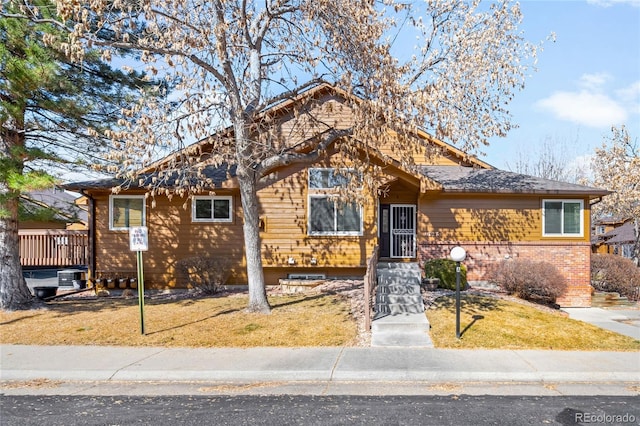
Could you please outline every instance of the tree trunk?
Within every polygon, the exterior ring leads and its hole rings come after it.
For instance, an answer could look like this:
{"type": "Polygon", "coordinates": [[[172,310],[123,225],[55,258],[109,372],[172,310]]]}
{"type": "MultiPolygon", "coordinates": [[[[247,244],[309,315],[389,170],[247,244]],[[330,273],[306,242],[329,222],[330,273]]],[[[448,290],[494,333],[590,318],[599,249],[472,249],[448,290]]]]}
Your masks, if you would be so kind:
{"type": "Polygon", "coordinates": [[[236,152],[237,168],[236,173],[239,185],[243,210],[243,233],[244,237],[249,297],[247,311],[251,312],[270,313],[271,309],[267,298],[261,254],[261,240],[259,231],[259,212],[260,208],[257,193],[257,185],[258,177],[252,166],[253,162],[253,146],[250,141],[248,128],[246,123],[252,121],[247,116],[240,114],[234,121],[234,125],[236,144],[236,152]]]}
{"type": "Polygon", "coordinates": [[[238,166],[237,173],[240,188],[244,219],[243,225],[249,296],[248,311],[253,312],[270,313],[271,309],[267,297],[261,255],[261,241],[259,231],[259,204],[257,194],[257,179],[253,171],[238,166]]]}
{"type": "MultiPolygon", "coordinates": [[[[14,197],[10,197],[1,204],[4,211],[0,216],[0,308],[8,310],[30,309],[33,305],[34,299],[29,290],[22,273],[19,250],[18,219],[18,198],[14,197]]],[[[2,195],[6,196],[6,191],[2,188],[2,195]]]]}
{"type": "MultiPolygon", "coordinates": [[[[0,130],[0,160],[5,170],[2,171],[0,182],[0,309],[10,310],[29,309],[34,305],[35,299],[31,294],[23,276],[19,248],[18,217],[19,193],[8,186],[8,178],[11,172],[21,176],[24,164],[22,159],[16,155],[16,149],[24,146],[24,132],[15,130],[4,125],[0,130]]],[[[24,129],[23,120],[19,120],[16,124],[19,129],[24,129]]]]}

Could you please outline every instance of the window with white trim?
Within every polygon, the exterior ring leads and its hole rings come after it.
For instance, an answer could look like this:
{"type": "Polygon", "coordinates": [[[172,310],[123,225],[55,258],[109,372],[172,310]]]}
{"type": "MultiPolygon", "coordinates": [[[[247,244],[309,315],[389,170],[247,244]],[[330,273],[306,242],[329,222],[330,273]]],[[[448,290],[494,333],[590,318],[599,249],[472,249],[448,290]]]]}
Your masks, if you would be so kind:
{"type": "Polygon", "coordinates": [[[362,207],[352,202],[341,202],[337,197],[336,189],[347,185],[349,178],[349,170],[345,169],[343,173],[331,168],[309,168],[309,177],[308,230],[309,235],[329,235],[344,236],[353,235],[357,236],[362,235],[363,222],[362,217],[362,207]]]}
{"type": "Polygon", "coordinates": [[[232,196],[194,196],[192,199],[192,220],[195,222],[232,222],[232,213],[233,205],[232,196]]]}
{"type": "Polygon", "coordinates": [[[109,230],[127,230],[131,227],[145,226],[146,222],[146,205],[144,195],[111,195],[109,199],[109,230]]]}
{"type": "Polygon", "coordinates": [[[583,200],[554,200],[543,200],[543,236],[583,237],[583,200]]]}

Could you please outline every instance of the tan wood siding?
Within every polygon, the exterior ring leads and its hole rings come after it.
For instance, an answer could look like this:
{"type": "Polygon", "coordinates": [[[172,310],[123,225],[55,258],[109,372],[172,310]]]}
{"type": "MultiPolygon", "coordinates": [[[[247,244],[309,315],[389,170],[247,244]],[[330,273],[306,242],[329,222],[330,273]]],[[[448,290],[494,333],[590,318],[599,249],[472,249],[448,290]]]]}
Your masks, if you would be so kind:
{"type": "MultiPolygon", "coordinates": [[[[371,226],[375,219],[375,202],[371,202],[363,207],[364,228],[362,236],[318,236],[308,235],[308,210],[307,167],[295,166],[277,173],[277,180],[272,180],[270,185],[260,190],[259,195],[261,202],[261,216],[266,224],[261,234],[263,247],[263,256],[264,266],[268,268],[282,268],[293,273],[304,268],[314,271],[328,266],[342,268],[362,267],[375,244],[375,227],[371,226]],[[288,264],[289,257],[296,262],[292,265],[288,264]],[[315,266],[311,263],[315,258],[315,266]]],[[[330,167],[332,162],[324,162],[313,167],[330,167]]]]}
{"type": "MultiPolygon", "coordinates": [[[[233,221],[229,223],[213,223],[193,222],[191,216],[191,201],[175,196],[171,201],[163,196],[156,197],[156,206],[151,208],[151,202],[147,199],[146,222],[149,229],[149,251],[143,253],[145,280],[153,287],[184,286],[184,282],[176,279],[175,263],[184,258],[201,255],[224,256],[229,258],[237,265],[233,269],[233,275],[243,274],[243,247],[240,199],[236,194],[233,199],[233,221]]],[[[96,196],[96,271],[103,276],[115,273],[132,272],[136,270],[135,254],[129,250],[128,231],[110,231],[108,225],[109,215],[108,211],[109,201],[108,195],[96,196]]],[[[231,195],[226,193],[217,195],[231,195]]]]}
{"type": "Polygon", "coordinates": [[[584,228],[582,237],[542,237],[542,200],[553,197],[540,197],[485,194],[487,195],[433,193],[424,195],[420,198],[419,215],[419,238],[434,241],[541,241],[590,241],[589,218],[590,213],[588,199],[584,199],[584,228]]]}

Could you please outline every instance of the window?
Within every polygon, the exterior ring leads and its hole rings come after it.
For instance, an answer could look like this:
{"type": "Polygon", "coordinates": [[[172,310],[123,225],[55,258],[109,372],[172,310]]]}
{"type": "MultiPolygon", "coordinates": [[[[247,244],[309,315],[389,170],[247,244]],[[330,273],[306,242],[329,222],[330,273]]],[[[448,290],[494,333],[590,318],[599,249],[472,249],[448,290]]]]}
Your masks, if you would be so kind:
{"type": "Polygon", "coordinates": [[[574,236],[578,237],[583,235],[583,200],[543,200],[543,236],[574,236]]]}
{"type": "Polygon", "coordinates": [[[109,214],[109,230],[126,230],[132,227],[141,226],[145,226],[145,211],[145,197],[142,195],[110,195],[109,214]]]}
{"type": "Polygon", "coordinates": [[[629,259],[633,259],[633,251],[634,245],[632,244],[623,244],[622,247],[622,256],[629,259]]]}
{"type": "Polygon", "coordinates": [[[309,235],[362,235],[362,209],[357,203],[341,202],[336,198],[335,188],[346,186],[349,178],[347,172],[340,174],[336,173],[336,169],[313,168],[309,170],[309,215],[309,235]]]}
{"type": "Polygon", "coordinates": [[[232,196],[194,196],[192,200],[192,220],[195,222],[232,222],[232,196]]]}
{"type": "Polygon", "coordinates": [[[604,225],[600,225],[597,227],[596,234],[599,235],[606,233],[606,227],[604,225]]]}

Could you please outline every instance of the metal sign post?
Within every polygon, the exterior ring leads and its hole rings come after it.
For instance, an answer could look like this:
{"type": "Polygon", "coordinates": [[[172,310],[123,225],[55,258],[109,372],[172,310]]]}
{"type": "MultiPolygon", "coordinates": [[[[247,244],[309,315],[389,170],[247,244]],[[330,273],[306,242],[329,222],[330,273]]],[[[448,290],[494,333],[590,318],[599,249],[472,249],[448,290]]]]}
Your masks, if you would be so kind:
{"type": "Polygon", "coordinates": [[[140,324],[141,334],[145,335],[144,314],[144,277],[142,252],[148,250],[148,231],[147,227],[132,227],[129,234],[130,240],[130,251],[137,251],[137,268],[138,290],[138,296],[140,315],[140,324]]]}

